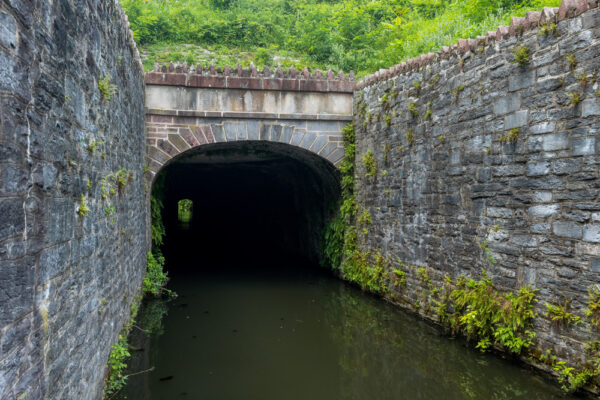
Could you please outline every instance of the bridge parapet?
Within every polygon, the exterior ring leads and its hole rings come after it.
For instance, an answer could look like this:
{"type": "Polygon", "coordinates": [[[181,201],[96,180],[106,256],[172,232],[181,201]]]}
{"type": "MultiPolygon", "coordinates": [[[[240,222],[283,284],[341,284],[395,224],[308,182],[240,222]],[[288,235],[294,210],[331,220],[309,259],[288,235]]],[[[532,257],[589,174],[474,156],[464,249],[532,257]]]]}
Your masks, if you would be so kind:
{"type": "Polygon", "coordinates": [[[316,92],[353,93],[355,85],[355,76],[352,70],[347,77],[342,70],[337,75],[331,70],[324,73],[318,69],[311,74],[306,68],[301,71],[296,71],[293,66],[288,70],[278,68],[272,72],[267,66],[262,72],[252,65],[247,69],[243,69],[239,64],[236,69],[224,68],[215,68],[212,64],[207,69],[201,66],[175,65],[171,63],[167,65],[156,65],[155,70],[148,73],[145,80],[148,85],[163,85],[204,88],[267,90],[283,91],[316,92]]]}

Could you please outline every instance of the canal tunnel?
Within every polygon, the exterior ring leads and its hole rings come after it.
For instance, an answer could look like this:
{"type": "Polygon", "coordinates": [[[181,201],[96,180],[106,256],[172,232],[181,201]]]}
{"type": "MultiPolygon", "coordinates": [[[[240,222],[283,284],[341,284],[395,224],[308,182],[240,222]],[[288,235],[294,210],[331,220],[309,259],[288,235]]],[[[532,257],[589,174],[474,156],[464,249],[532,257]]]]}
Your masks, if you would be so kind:
{"type": "Polygon", "coordinates": [[[339,172],[330,162],[301,148],[279,143],[246,141],[248,142],[222,143],[202,146],[182,154],[163,169],[157,181],[162,181],[162,189],[163,207],[162,216],[166,231],[165,246],[168,268],[186,263],[170,262],[182,256],[187,262],[191,256],[203,262],[194,264],[208,266],[234,264],[276,263],[283,259],[314,263],[318,262],[323,230],[337,203],[340,195],[339,172]]]}

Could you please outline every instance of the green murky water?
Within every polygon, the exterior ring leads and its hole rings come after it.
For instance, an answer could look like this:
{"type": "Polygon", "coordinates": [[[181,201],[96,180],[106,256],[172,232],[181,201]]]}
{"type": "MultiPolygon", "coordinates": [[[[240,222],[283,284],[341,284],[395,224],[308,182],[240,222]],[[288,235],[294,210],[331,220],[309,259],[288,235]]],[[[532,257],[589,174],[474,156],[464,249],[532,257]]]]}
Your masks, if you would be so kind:
{"type": "Polygon", "coordinates": [[[175,273],[169,287],[179,293],[179,298],[167,304],[160,302],[149,303],[140,317],[139,325],[154,332],[148,336],[136,328],[132,344],[144,349],[135,353],[130,369],[134,372],[154,367],[152,372],[132,376],[121,397],[129,399],[243,399],[247,400],[338,399],[447,399],[548,399],[564,398],[559,389],[522,367],[488,354],[482,354],[466,346],[464,342],[441,335],[436,328],[330,276],[322,270],[304,266],[254,267],[244,268],[217,268],[175,273]]]}

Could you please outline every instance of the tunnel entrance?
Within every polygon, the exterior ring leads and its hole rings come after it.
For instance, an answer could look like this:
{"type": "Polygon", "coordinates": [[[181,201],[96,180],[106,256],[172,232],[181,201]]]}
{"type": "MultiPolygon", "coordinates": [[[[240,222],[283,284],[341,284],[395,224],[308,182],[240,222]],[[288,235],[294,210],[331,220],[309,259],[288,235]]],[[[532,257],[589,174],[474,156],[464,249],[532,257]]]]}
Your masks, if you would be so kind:
{"type": "Polygon", "coordinates": [[[247,141],[206,145],[183,153],[161,171],[164,182],[162,191],[163,205],[162,215],[166,231],[164,247],[168,270],[172,265],[182,267],[181,257],[188,259],[192,255],[206,265],[271,263],[284,258],[313,263],[318,261],[323,228],[334,209],[340,195],[339,173],[331,163],[303,149],[284,144],[247,141]],[[185,203],[189,209],[181,209],[185,203]],[[182,217],[190,220],[182,223],[182,217]]]}

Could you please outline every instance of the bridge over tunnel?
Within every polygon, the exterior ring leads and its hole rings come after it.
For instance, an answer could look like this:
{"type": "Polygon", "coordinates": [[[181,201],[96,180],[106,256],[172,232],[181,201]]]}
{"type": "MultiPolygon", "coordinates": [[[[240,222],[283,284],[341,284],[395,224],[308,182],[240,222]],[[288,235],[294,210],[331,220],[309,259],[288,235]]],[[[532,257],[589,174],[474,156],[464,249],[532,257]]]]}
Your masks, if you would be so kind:
{"type": "Polygon", "coordinates": [[[200,252],[204,259],[211,257],[220,262],[238,258],[248,261],[249,256],[278,258],[282,253],[317,261],[323,227],[339,196],[339,174],[335,166],[344,158],[342,129],[352,118],[353,77],[303,73],[292,70],[260,73],[254,69],[229,71],[197,70],[171,64],[147,73],[146,80],[147,163],[152,182],[164,180],[164,215],[167,231],[167,247],[177,254],[189,253],[187,249],[200,252]],[[192,200],[192,219],[186,231],[178,220],[178,202],[183,199],[192,200]]]}
{"type": "MultiPolygon", "coordinates": [[[[161,171],[155,185],[161,189],[163,198],[163,219],[166,230],[165,244],[168,259],[203,260],[200,264],[213,265],[268,263],[290,257],[315,263],[318,259],[323,228],[340,195],[339,173],[331,162],[304,149],[285,144],[255,141],[203,145],[180,155],[161,171]],[[191,217],[189,222],[181,221],[178,204],[183,200],[191,200],[191,217]]],[[[182,261],[172,265],[184,265],[182,261]]]]}

